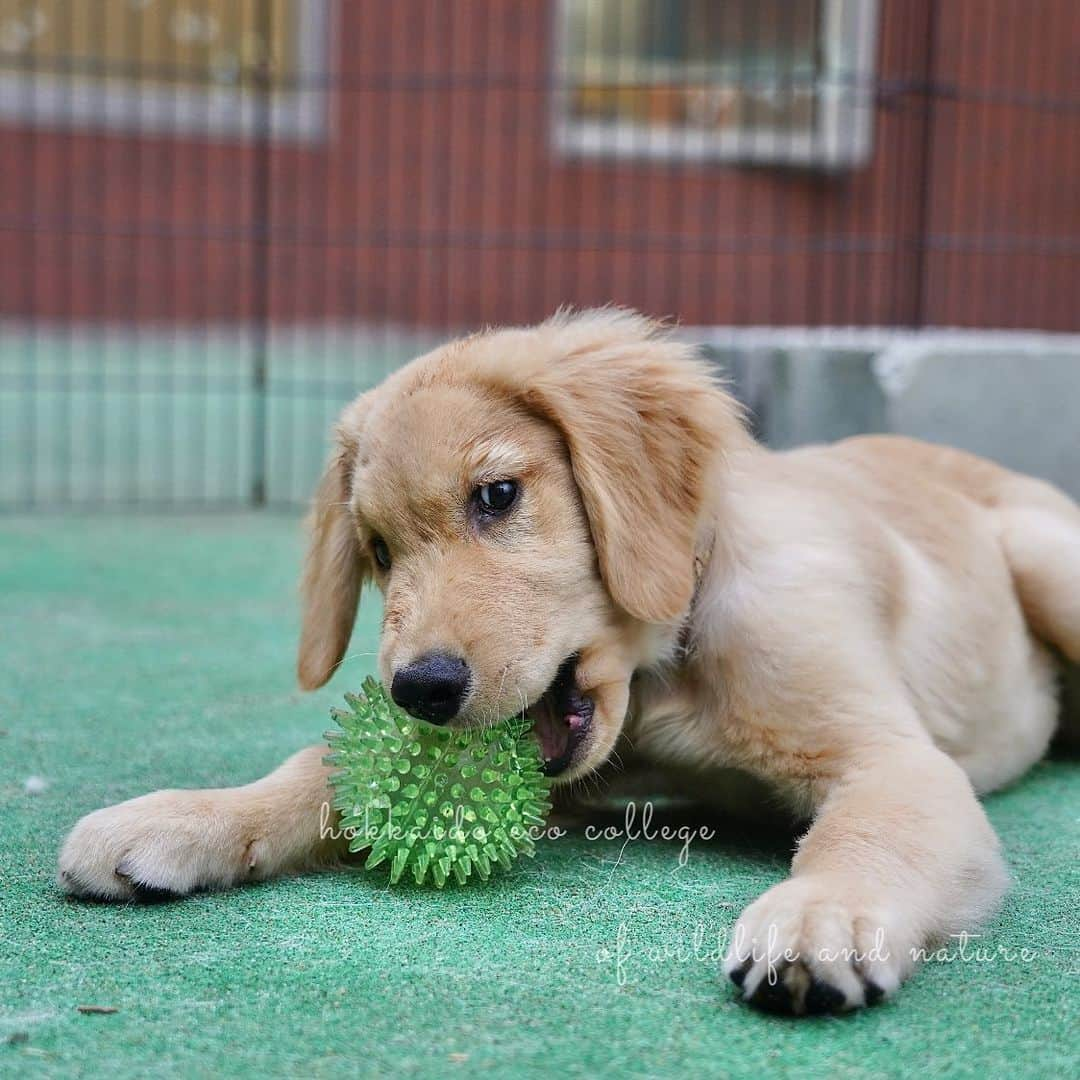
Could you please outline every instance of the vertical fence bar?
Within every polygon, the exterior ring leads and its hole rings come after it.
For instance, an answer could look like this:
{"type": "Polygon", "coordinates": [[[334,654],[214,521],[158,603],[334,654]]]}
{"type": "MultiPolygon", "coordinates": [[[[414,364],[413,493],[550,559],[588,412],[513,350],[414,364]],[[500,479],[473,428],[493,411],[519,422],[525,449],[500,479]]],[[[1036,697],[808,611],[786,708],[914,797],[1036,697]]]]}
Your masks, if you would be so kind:
{"type": "Polygon", "coordinates": [[[250,237],[251,272],[252,374],[252,471],[250,502],[255,507],[265,507],[267,499],[267,428],[270,318],[271,199],[273,81],[271,49],[273,16],[271,0],[260,0],[257,6],[256,35],[260,49],[250,74],[254,100],[254,133],[253,142],[251,232],[250,237]]]}
{"type": "Polygon", "coordinates": [[[912,262],[912,305],[908,323],[915,328],[924,327],[927,317],[927,298],[928,262],[931,250],[928,234],[931,226],[935,158],[934,149],[937,113],[937,41],[939,14],[936,0],[926,0],[925,27],[922,39],[922,64],[916,90],[919,101],[919,171],[915,174],[916,200],[914,247],[912,262]]]}

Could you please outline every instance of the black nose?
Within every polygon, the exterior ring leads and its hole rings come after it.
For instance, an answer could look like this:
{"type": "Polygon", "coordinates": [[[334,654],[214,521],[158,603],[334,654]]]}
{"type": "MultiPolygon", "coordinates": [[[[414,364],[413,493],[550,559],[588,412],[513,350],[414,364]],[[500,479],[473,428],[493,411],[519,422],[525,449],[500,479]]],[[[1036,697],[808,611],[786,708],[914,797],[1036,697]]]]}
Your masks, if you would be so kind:
{"type": "Polygon", "coordinates": [[[397,671],[392,680],[391,695],[396,703],[414,716],[438,725],[444,724],[457,715],[470,683],[471,675],[467,664],[463,659],[445,654],[433,653],[421,657],[397,671]]]}

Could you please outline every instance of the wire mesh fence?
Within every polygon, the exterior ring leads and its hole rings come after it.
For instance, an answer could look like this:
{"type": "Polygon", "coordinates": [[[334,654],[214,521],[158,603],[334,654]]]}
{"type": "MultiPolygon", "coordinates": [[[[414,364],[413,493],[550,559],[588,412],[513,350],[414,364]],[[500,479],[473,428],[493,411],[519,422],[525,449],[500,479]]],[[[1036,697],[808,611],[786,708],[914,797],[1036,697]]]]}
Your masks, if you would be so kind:
{"type": "Polygon", "coordinates": [[[252,0],[0,0],[0,506],[293,504],[307,498],[330,421],[347,398],[448,334],[486,324],[538,320],[562,304],[622,303],[679,319],[689,327],[957,327],[1075,331],[1080,290],[1080,200],[1076,199],[1080,117],[1080,8],[1071,0],[252,0]]]}

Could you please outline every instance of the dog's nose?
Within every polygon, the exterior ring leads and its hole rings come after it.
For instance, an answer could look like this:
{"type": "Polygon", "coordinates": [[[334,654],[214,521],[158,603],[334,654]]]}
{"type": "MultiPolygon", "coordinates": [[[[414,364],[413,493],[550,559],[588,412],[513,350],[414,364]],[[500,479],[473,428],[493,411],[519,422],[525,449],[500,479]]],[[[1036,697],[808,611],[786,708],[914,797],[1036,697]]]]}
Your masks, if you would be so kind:
{"type": "Polygon", "coordinates": [[[444,724],[457,715],[470,683],[471,676],[469,668],[463,659],[446,654],[432,653],[423,656],[400,669],[394,675],[391,686],[391,696],[397,704],[416,717],[438,725],[444,724]]]}

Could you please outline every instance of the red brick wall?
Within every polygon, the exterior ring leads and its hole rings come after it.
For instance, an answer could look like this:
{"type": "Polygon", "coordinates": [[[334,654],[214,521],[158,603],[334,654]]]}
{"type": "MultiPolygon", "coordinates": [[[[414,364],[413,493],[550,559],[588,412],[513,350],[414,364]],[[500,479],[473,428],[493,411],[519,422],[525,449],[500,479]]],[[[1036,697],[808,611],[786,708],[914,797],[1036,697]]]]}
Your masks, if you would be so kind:
{"type": "Polygon", "coordinates": [[[204,320],[367,320],[454,326],[533,319],[564,303],[623,302],[694,324],[920,324],[1077,329],[1076,297],[1080,295],[1080,201],[1076,197],[1080,13],[1073,0],[937,0],[883,0],[874,155],[869,167],[833,175],[768,167],[564,160],[549,142],[552,5],[546,0],[355,0],[339,6],[332,48],[338,87],[325,95],[332,131],[325,143],[254,145],[250,142],[0,128],[0,313],[56,318],[194,322],[204,320]],[[929,80],[939,91],[930,99],[919,90],[929,80]]]}

